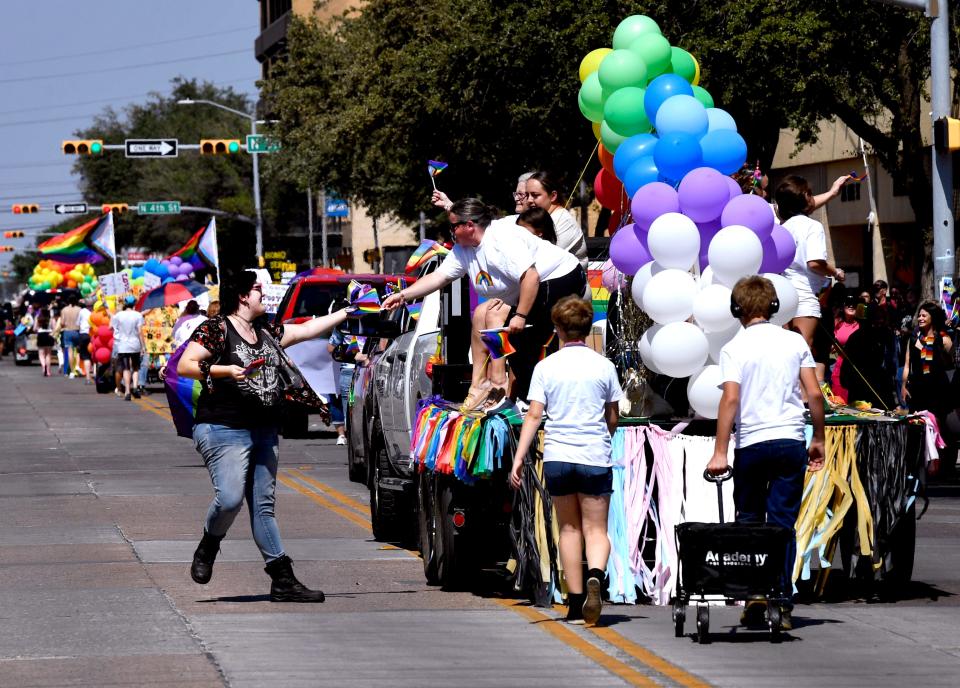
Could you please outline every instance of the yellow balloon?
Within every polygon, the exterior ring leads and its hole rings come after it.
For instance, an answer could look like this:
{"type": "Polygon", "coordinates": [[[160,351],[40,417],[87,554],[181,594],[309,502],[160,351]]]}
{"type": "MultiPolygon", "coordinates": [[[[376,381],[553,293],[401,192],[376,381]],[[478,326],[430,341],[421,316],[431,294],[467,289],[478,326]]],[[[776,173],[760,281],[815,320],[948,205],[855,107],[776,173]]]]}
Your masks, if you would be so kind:
{"type": "Polygon", "coordinates": [[[595,137],[599,141],[601,137],[601,123],[592,123],[592,129],[595,137]]]}
{"type": "Polygon", "coordinates": [[[695,66],[695,74],[693,79],[691,83],[692,86],[695,86],[699,84],[701,73],[699,62],[697,60],[692,54],[690,59],[693,59],[695,66]]]}
{"type": "Polygon", "coordinates": [[[592,73],[598,70],[600,63],[606,55],[612,52],[612,48],[599,48],[592,51],[585,56],[581,62],[579,68],[579,78],[582,83],[592,73]]]}

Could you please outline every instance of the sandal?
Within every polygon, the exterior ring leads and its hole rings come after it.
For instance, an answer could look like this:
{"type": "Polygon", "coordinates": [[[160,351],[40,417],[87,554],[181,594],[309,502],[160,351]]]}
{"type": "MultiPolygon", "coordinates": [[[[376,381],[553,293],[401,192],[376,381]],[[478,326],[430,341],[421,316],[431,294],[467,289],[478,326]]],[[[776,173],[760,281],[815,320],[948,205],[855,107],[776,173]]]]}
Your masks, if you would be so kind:
{"type": "Polygon", "coordinates": [[[459,412],[464,413],[479,408],[487,399],[491,391],[491,386],[489,381],[485,381],[479,385],[473,385],[469,388],[467,396],[459,407],[459,412]]]}

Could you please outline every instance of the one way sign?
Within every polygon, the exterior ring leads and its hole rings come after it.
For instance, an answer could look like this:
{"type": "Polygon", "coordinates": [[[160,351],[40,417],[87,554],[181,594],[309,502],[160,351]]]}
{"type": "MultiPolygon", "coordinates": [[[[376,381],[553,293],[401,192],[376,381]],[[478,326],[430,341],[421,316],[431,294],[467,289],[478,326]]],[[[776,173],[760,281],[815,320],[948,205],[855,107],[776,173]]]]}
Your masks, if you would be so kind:
{"type": "Polygon", "coordinates": [[[125,156],[129,158],[142,157],[178,157],[178,139],[125,139],[125,156]]]}

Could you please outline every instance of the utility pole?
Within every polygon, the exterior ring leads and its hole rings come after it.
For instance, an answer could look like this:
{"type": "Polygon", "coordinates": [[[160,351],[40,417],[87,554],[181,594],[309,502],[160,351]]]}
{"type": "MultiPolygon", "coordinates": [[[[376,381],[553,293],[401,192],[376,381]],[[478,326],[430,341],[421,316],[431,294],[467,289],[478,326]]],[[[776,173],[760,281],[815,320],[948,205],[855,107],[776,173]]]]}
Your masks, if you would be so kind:
{"type": "Polygon", "coordinates": [[[314,268],[314,252],[313,239],[314,221],[313,200],[312,189],[308,187],[307,192],[308,218],[308,268],[314,268]]]}
{"type": "Polygon", "coordinates": [[[329,266],[328,247],[327,205],[327,197],[325,189],[320,193],[321,225],[322,259],[324,268],[329,266]]]}

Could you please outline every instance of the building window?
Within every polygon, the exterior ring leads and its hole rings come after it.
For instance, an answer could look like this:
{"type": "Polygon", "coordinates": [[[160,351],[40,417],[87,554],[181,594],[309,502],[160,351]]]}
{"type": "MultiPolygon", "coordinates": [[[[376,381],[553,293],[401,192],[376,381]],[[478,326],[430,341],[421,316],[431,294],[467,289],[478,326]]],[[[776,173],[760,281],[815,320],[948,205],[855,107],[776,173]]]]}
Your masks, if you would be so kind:
{"type": "Polygon", "coordinates": [[[840,196],[841,202],[852,202],[859,201],[861,197],[861,183],[847,183],[841,187],[840,196]]]}

